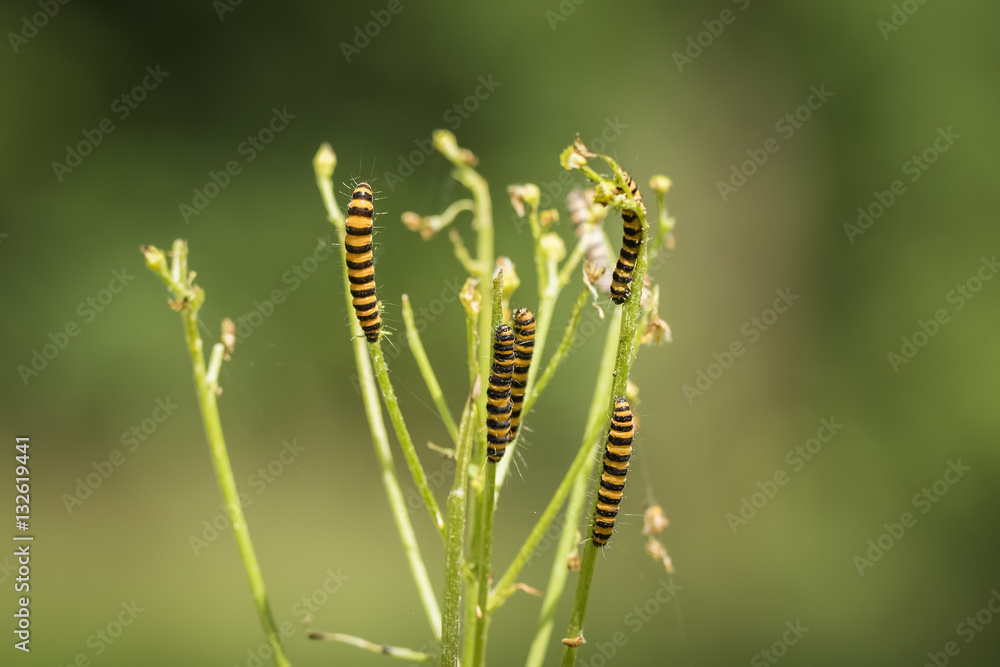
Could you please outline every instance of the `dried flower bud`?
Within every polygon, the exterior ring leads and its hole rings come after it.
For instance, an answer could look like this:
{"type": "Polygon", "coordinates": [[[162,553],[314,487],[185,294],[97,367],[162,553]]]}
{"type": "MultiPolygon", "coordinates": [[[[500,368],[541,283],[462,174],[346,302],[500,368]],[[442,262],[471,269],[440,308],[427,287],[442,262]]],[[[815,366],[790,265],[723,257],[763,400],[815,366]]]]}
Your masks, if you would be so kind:
{"type": "Polygon", "coordinates": [[[662,561],[668,574],[673,574],[675,570],[672,564],[672,561],[665,548],[660,542],[652,538],[650,538],[646,545],[646,551],[653,559],[662,561]]]}
{"type": "Polygon", "coordinates": [[[141,251],[145,257],[147,267],[157,273],[165,275],[168,271],[166,257],[163,251],[156,247],[151,245],[146,245],[141,247],[141,251]]]}
{"type": "Polygon", "coordinates": [[[565,258],[566,254],[565,244],[560,236],[554,233],[545,233],[540,240],[540,244],[542,253],[546,261],[551,262],[558,262],[565,258]]]}
{"type": "Polygon", "coordinates": [[[590,151],[585,145],[581,139],[579,133],[575,137],[573,146],[574,150],[582,156],[588,158],[598,157],[598,154],[590,151]]]}
{"type": "Polygon", "coordinates": [[[315,172],[318,178],[325,180],[331,179],[337,163],[337,158],[330,144],[324,142],[320,147],[314,158],[313,164],[315,172]]]}
{"type": "Polygon", "coordinates": [[[668,342],[672,342],[672,333],[668,324],[658,316],[654,314],[646,325],[640,340],[641,344],[647,344],[651,342],[655,345],[659,345],[668,342]]]}
{"type": "Polygon", "coordinates": [[[555,209],[547,209],[540,212],[540,223],[543,228],[547,227],[559,220],[559,212],[555,209]]]}
{"type": "Polygon", "coordinates": [[[481,297],[479,293],[476,289],[478,282],[476,279],[469,277],[466,281],[460,293],[460,301],[467,312],[471,315],[477,315],[481,310],[481,297]]]}
{"type": "Polygon", "coordinates": [[[406,211],[401,216],[401,220],[406,227],[412,231],[419,232],[423,224],[423,217],[412,211],[406,211]]]}
{"type": "Polygon", "coordinates": [[[582,634],[575,638],[564,638],[561,640],[563,645],[571,647],[578,647],[582,645],[585,641],[582,634]]]}
{"type": "Polygon", "coordinates": [[[503,272],[504,279],[503,292],[503,300],[509,300],[510,296],[520,285],[520,281],[515,269],[514,263],[507,257],[498,257],[496,261],[496,269],[494,272],[494,278],[498,270],[503,272]]]}
{"type": "Polygon", "coordinates": [[[592,263],[588,260],[584,259],[584,275],[587,282],[592,285],[596,284],[605,273],[606,271],[606,267],[602,265],[592,263]]]}
{"type": "Polygon", "coordinates": [[[434,131],[432,137],[433,142],[436,149],[450,160],[455,161],[464,161],[455,136],[451,131],[438,129],[434,131]]]}
{"type": "Polygon", "coordinates": [[[222,330],[221,339],[226,351],[224,357],[226,360],[230,359],[233,352],[236,341],[236,326],[230,318],[225,318],[222,323],[222,330]]]}
{"type": "Polygon", "coordinates": [[[655,175],[650,180],[649,185],[652,190],[659,193],[666,193],[672,187],[672,182],[670,178],[664,175],[655,175]]]}
{"type": "Polygon", "coordinates": [[[585,165],[587,161],[586,157],[595,157],[596,155],[588,151],[577,134],[574,144],[566,148],[560,155],[560,163],[563,168],[569,170],[579,169],[585,165]]]}
{"type": "Polygon", "coordinates": [[[628,379],[626,386],[626,397],[633,406],[639,402],[639,389],[637,385],[632,381],[628,379]]]}
{"type": "Polygon", "coordinates": [[[461,154],[461,158],[462,162],[471,167],[475,167],[478,163],[478,157],[474,154],[468,149],[462,149],[461,154]]]}
{"type": "Polygon", "coordinates": [[[642,534],[648,536],[662,532],[669,524],[661,505],[652,505],[646,509],[644,514],[642,534]]]}
{"type": "Polygon", "coordinates": [[[567,569],[571,571],[578,571],[581,569],[582,565],[581,559],[577,550],[575,550],[569,554],[566,561],[567,569]]]}

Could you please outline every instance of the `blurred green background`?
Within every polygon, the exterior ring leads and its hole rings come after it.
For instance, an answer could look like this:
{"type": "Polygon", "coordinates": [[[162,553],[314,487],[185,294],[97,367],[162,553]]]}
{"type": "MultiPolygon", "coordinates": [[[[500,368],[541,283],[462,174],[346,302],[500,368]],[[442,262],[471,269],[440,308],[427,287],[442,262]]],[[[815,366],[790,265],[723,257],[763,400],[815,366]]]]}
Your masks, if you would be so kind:
{"type": "MultiPolygon", "coordinates": [[[[21,0],[0,6],[7,47],[1,58],[0,267],[5,289],[0,405],[6,449],[3,478],[13,478],[14,435],[32,436],[33,632],[30,657],[5,645],[2,664],[69,665],[79,656],[101,665],[245,665],[263,641],[230,531],[196,551],[190,537],[208,537],[221,503],[198,415],[180,324],[137,248],[185,237],[208,300],[202,312],[207,336],[280,288],[288,297],[239,347],[222,375],[221,411],[237,480],[252,501],[246,510],[276,616],[297,628],[287,650],[294,665],[388,665],[390,658],[303,639],[301,602],[337,574],[340,589],[314,611],[314,626],[417,649],[431,639],[390,517],[352,377],[353,365],[339,266],[328,260],[297,284],[290,276],[329,234],[310,164],[320,141],[331,141],[340,161],[334,180],[370,179],[378,191],[377,263],[387,328],[401,330],[400,294],[426,308],[464,278],[445,238],[422,242],[398,222],[402,211],[437,212],[463,194],[442,157],[430,156],[400,183],[391,176],[434,128],[449,127],[477,155],[494,197],[498,250],[520,266],[523,299],[535,293],[529,238],[514,224],[504,188],[511,183],[538,182],[560,208],[558,154],[578,131],[589,142],[614,125],[607,148],[644,186],[656,172],[671,176],[677,249],[655,275],[674,343],[643,350],[633,378],[641,390],[641,428],[621,526],[599,562],[579,664],[671,665],[771,664],[764,655],[792,622],[810,629],[779,661],[791,665],[924,665],[953,640],[960,652],[948,664],[995,665],[1000,654],[1000,618],[959,627],[1000,589],[998,561],[998,289],[982,262],[999,252],[996,2],[623,2],[420,3],[408,1],[349,62],[342,50],[387,3],[71,3],[26,29],[40,5],[21,0]],[[667,574],[643,552],[641,512],[650,498],[662,503],[672,523],[662,537],[676,564],[677,597],[636,627],[634,608],[651,600],[667,574]],[[195,216],[180,211],[232,159],[242,170],[195,216]],[[726,519],[780,470],[787,480],[744,526],[726,519]],[[36,376],[18,370],[71,322],[80,330],[36,376]],[[66,498],[117,449],[125,460],[81,503],[67,507],[66,498]],[[243,142],[270,123],[275,108],[295,116],[251,161],[243,142]],[[815,436],[824,418],[844,426],[809,462],[785,455],[815,436]],[[889,362],[940,308],[946,318],[906,364],[889,362]],[[112,644],[97,637],[132,600],[144,611],[112,644]],[[293,441],[305,449],[269,483],[255,475],[293,441]],[[54,167],[88,132],[102,141],[68,173],[54,167]],[[142,82],[148,67],[167,74],[132,108],[115,101],[142,82]],[[861,235],[850,231],[862,207],[877,213],[896,179],[901,192],[861,235]],[[755,323],[786,288],[799,299],[764,330],[755,323]],[[448,111],[475,93],[481,77],[499,84],[464,118],[448,111]],[[97,312],[115,270],[135,278],[97,312]],[[724,372],[710,366],[736,341],[746,349],[724,372]],[[701,371],[719,376],[702,396],[684,395],[701,371]],[[734,168],[756,173],[723,198],[718,183],[732,179],[734,168]],[[883,534],[906,511],[917,521],[897,540],[883,534]],[[857,563],[880,537],[890,548],[869,567],[857,563]],[[618,631],[628,639],[607,661],[600,650],[618,631]],[[950,462],[970,468],[952,485],[942,481],[950,462]],[[159,400],[177,405],[163,424],[152,421],[159,400]],[[804,111],[814,86],[833,95],[804,111]],[[125,434],[144,423],[155,431],[136,442],[125,434]],[[928,487],[936,501],[913,499],[928,487]],[[106,117],[114,130],[93,134],[106,117]]],[[[496,564],[505,568],[563,473],[577,446],[604,329],[569,359],[526,424],[532,430],[497,514],[496,564]]],[[[465,393],[461,308],[452,302],[423,338],[456,413],[465,393]]],[[[523,664],[541,601],[519,594],[494,619],[490,665],[523,664]]],[[[392,361],[393,377],[415,440],[447,441],[409,353],[392,361]]],[[[439,592],[444,555],[423,510],[411,514],[439,592]]],[[[0,556],[5,624],[15,605],[10,556],[0,556]]],[[[544,589],[553,552],[538,556],[521,579],[544,589]]],[[[575,286],[560,303],[553,331],[561,331],[575,286]]],[[[560,638],[570,608],[563,600],[554,635],[560,638]]],[[[607,221],[617,248],[619,222],[607,221]]]]}

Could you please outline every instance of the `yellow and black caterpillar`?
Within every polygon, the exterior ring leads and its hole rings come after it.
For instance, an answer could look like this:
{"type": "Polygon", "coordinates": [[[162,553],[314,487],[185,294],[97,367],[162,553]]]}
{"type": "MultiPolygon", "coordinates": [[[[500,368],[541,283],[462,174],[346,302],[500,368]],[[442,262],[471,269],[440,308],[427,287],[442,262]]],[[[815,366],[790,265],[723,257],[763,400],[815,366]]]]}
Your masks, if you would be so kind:
{"type": "Polygon", "coordinates": [[[496,328],[493,360],[487,393],[487,460],[496,464],[501,460],[510,438],[512,405],[511,396],[511,386],[514,363],[514,345],[515,337],[509,325],[501,324],[496,328]]]}
{"type": "Polygon", "coordinates": [[[515,340],[514,347],[514,361],[511,391],[512,411],[510,433],[511,439],[516,436],[521,418],[521,410],[524,399],[530,364],[533,353],[535,334],[535,319],[531,311],[525,308],[519,308],[513,312],[512,317],[515,340]]]}
{"type": "MultiPolygon", "coordinates": [[[[633,272],[642,241],[642,228],[636,212],[624,208],[622,212],[623,226],[623,240],[617,264],[612,276],[612,282],[610,290],[612,301],[619,305],[623,304],[631,293],[629,285],[633,278],[633,272]]],[[[622,173],[626,186],[645,213],[645,208],[636,183],[624,170],[622,173]]],[[[620,187],[617,192],[624,193],[620,187]]]]}
{"type": "Polygon", "coordinates": [[[374,208],[372,190],[368,183],[363,182],[357,185],[353,192],[346,221],[346,235],[345,242],[347,267],[353,306],[362,329],[368,341],[372,344],[378,340],[381,326],[381,321],[376,294],[374,270],[372,237],[374,208]]]}
{"type": "Polygon", "coordinates": [[[616,397],[614,404],[614,409],[604,456],[604,462],[594,520],[592,539],[595,546],[600,547],[608,543],[613,531],[626,480],[633,439],[633,416],[629,403],[625,397],[616,397]]]}

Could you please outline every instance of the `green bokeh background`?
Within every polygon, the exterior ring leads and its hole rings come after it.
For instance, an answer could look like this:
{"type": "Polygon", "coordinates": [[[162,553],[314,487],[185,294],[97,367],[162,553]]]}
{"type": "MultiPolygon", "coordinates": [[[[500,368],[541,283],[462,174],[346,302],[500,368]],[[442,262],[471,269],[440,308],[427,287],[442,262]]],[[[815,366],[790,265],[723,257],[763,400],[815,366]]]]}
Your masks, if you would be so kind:
{"type": "MultiPolygon", "coordinates": [[[[600,646],[621,630],[628,639],[609,665],[747,665],[798,619],[811,630],[780,661],[788,665],[922,665],[949,641],[960,642],[956,665],[995,665],[1000,652],[1000,618],[966,644],[955,626],[984,607],[1000,580],[998,526],[998,280],[989,281],[960,311],[946,297],[1000,249],[998,223],[996,2],[926,2],[886,40],[877,25],[894,11],[887,2],[561,3],[566,20],[552,23],[558,2],[410,3],[348,64],[339,46],[386,3],[242,3],[222,17],[208,0],[184,3],[69,3],[25,44],[1,52],[0,269],[5,295],[0,393],[6,480],[13,476],[13,436],[32,436],[33,624],[32,655],[2,647],[2,664],[67,665],[81,653],[98,665],[242,665],[263,640],[229,531],[196,556],[188,540],[221,511],[179,325],[159,281],[145,270],[138,247],[185,237],[206,296],[204,330],[255,308],[330,230],[312,179],[311,158],[322,140],[338,152],[337,182],[369,178],[380,192],[377,260],[387,328],[401,330],[400,294],[425,308],[463,276],[444,237],[424,244],[398,222],[402,211],[436,212],[462,194],[443,159],[432,155],[399,185],[386,175],[490,74],[500,85],[455,132],[477,154],[495,200],[498,251],[518,263],[528,306],[535,288],[527,234],[517,233],[504,190],[509,183],[557,181],[557,154],[576,134],[597,138],[610,118],[627,126],[608,148],[643,186],[655,172],[671,175],[677,249],[655,276],[674,343],[643,350],[633,378],[641,390],[641,429],[621,527],[599,561],[580,664],[601,665],[600,646]],[[642,504],[655,497],[672,521],[664,535],[682,591],[637,631],[628,614],[649,600],[666,575],[643,551],[642,504]],[[275,106],[296,117],[189,225],[177,210],[269,120],[275,106]],[[861,577],[853,560],[905,511],[916,512],[916,525],[861,577]],[[117,128],[60,183],[50,165],[109,115],[117,128]],[[735,535],[725,518],[779,469],[790,481],[735,535]],[[951,318],[911,361],[894,371],[886,357],[941,307],[951,318]],[[907,191],[853,244],[842,227],[899,178],[907,191]],[[723,202],[716,183],[773,135],[781,148],[723,202]],[[62,497],[116,449],[126,460],[83,504],[68,512],[62,497]],[[736,340],[747,351],[693,404],[681,390],[736,340]],[[82,331],[26,386],[17,369],[72,320],[82,331]],[[114,117],[110,104],[158,64],[170,75],[123,121],[114,117]],[[736,18],[681,72],[671,56],[728,7],[736,18]],[[787,287],[800,299],[751,345],[740,329],[787,287]],[[784,458],[832,416],[844,429],[798,472],[784,458]],[[972,469],[923,515],[910,500],[959,459],[972,469]],[[948,126],[961,137],[914,183],[901,170],[948,126]],[[146,611],[101,654],[88,639],[133,599],[146,611]],[[790,139],[774,128],[821,84],[834,94],[790,139]],[[133,453],[120,440],[168,397],[179,408],[133,453]],[[77,310],[122,268],[135,280],[90,322],[77,310]]],[[[420,649],[431,639],[385,501],[356,392],[339,265],[325,261],[238,349],[223,373],[222,416],[237,479],[253,500],[246,510],[277,618],[296,623],[287,651],[294,665],[389,665],[389,658],[304,639],[295,605],[323,584],[328,568],[349,578],[314,615],[314,627],[420,649]],[[306,450],[261,494],[249,478],[293,439],[306,450]]],[[[572,356],[536,407],[523,455],[498,511],[495,564],[505,567],[561,477],[577,445],[604,330],[572,356]]],[[[425,333],[425,344],[456,413],[465,393],[461,309],[452,302],[425,333]]],[[[523,664],[540,600],[519,594],[498,614],[492,628],[490,665],[523,664]]],[[[447,441],[410,356],[392,362],[393,377],[415,440],[447,441]]],[[[444,554],[422,509],[411,515],[439,592],[444,554]]],[[[38,5],[21,0],[0,7],[2,32],[16,31],[38,5]]],[[[533,561],[522,579],[544,589],[552,550],[533,561]]],[[[12,575],[2,570],[3,618],[13,611],[12,575]]],[[[575,287],[562,300],[554,330],[561,330],[575,287]]],[[[563,600],[554,636],[561,636],[570,606],[563,600]]]]}

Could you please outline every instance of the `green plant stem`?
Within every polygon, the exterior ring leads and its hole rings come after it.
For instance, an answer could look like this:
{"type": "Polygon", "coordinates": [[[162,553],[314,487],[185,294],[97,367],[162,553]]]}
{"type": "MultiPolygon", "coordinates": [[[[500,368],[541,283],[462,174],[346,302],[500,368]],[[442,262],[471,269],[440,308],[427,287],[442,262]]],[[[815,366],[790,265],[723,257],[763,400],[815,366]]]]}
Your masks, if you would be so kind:
{"type": "Polygon", "coordinates": [[[482,498],[482,526],[483,536],[479,559],[480,565],[479,572],[477,613],[475,648],[472,665],[478,667],[485,665],[485,654],[489,621],[488,599],[490,566],[491,560],[496,471],[496,464],[487,461],[485,473],[485,483],[482,498]]]}
{"type": "Polygon", "coordinates": [[[173,245],[173,263],[168,272],[161,250],[149,247],[143,248],[149,266],[172,291],[178,303],[182,304],[181,315],[186,342],[191,360],[196,391],[206,437],[218,483],[249,584],[262,628],[274,653],[275,663],[280,667],[288,667],[290,663],[285,656],[269,602],[261,570],[253,547],[227,450],[217,404],[218,376],[225,350],[221,342],[213,347],[211,367],[206,369],[203,341],[199,335],[198,311],[204,301],[204,292],[192,284],[193,275],[189,275],[187,259],[188,248],[185,241],[178,239],[173,245]],[[161,258],[156,262],[151,261],[154,253],[161,258]]]}
{"type": "Polygon", "coordinates": [[[356,636],[339,633],[318,632],[314,631],[308,634],[309,639],[325,641],[333,641],[348,644],[367,651],[414,662],[429,662],[433,659],[431,655],[406,648],[374,643],[356,636]]]}
{"type": "Polygon", "coordinates": [[[284,654],[279,633],[271,611],[260,567],[254,550],[227,452],[217,405],[215,386],[205,383],[205,364],[202,341],[198,334],[197,314],[189,310],[184,315],[185,333],[194,368],[194,375],[203,422],[219,484],[253,596],[262,627],[275,654],[275,663],[280,667],[287,667],[291,665],[284,654]]]}
{"type": "Polygon", "coordinates": [[[410,348],[444,424],[453,442],[457,444],[459,436],[459,430],[455,423],[444,399],[442,391],[421,340],[420,335],[416,327],[411,304],[407,294],[402,294],[402,314],[410,348]]]}
{"type": "Polygon", "coordinates": [[[649,247],[649,262],[655,261],[662,249],[662,247],[665,237],[673,230],[673,221],[670,217],[669,219],[664,192],[656,191],[656,198],[658,215],[656,235],[652,243],[649,247]]]}
{"type": "MultiPolygon", "coordinates": [[[[515,590],[515,582],[542,537],[557,514],[576,480],[581,477],[586,479],[593,466],[595,446],[600,435],[606,415],[604,397],[609,390],[617,351],[617,333],[621,318],[621,311],[617,310],[610,316],[608,338],[598,372],[597,382],[580,448],[555,493],[508,568],[495,585],[489,607],[496,610],[515,590]]],[[[566,523],[573,523],[575,532],[575,518],[567,515],[566,523]]]]}
{"type": "MultiPolygon", "coordinates": [[[[493,520],[495,501],[496,464],[486,459],[484,474],[484,484],[480,502],[481,510],[481,521],[479,555],[476,573],[478,578],[477,589],[478,608],[475,630],[475,644],[472,665],[476,667],[485,666],[485,654],[489,620],[488,599],[492,552],[493,528],[493,520]]],[[[491,299],[492,307],[490,315],[491,331],[496,331],[503,319],[502,296],[504,275],[501,269],[492,282],[492,290],[491,299]]],[[[483,433],[483,449],[486,450],[486,429],[483,433]]]]}
{"type": "MultiPolygon", "coordinates": [[[[578,637],[582,629],[583,617],[589,595],[590,586],[592,582],[595,565],[597,550],[590,539],[584,543],[582,561],[570,625],[566,637],[571,638],[578,637]]],[[[578,647],[567,645],[564,650],[563,658],[561,663],[562,667],[573,667],[578,647]]]]}
{"type": "MultiPolygon", "coordinates": [[[[386,429],[384,424],[366,339],[356,319],[352,317],[350,327],[363,403],[391,512],[405,552],[417,590],[435,638],[440,640],[441,624],[441,613],[410,520],[408,510],[396,475],[386,429]]],[[[323,173],[317,167],[317,181],[327,212],[328,218],[338,232],[338,244],[341,250],[344,289],[348,304],[350,302],[350,283],[347,276],[344,216],[336,206],[332,186],[332,167],[328,173],[323,173]]],[[[320,152],[330,149],[325,145],[320,152]]]]}
{"type": "Polygon", "coordinates": [[[453,229],[449,232],[449,237],[454,247],[454,253],[456,257],[470,276],[477,277],[483,277],[487,271],[470,254],[457,230],[453,229]]]}
{"type": "Polygon", "coordinates": [[[474,425],[475,405],[480,390],[481,380],[477,378],[464,408],[455,453],[456,470],[453,485],[447,500],[448,521],[447,525],[444,610],[442,632],[442,667],[457,667],[461,640],[461,596],[464,580],[464,544],[466,525],[467,492],[469,463],[475,431],[474,425]]]}
{"type": "MultiPolygon", "coordinates": [[[[575,267],[583,256],[584,248],[582,241],[577,244],[563,268],[557,272],[555,264],[545,261],[541,240],[541,228],[538,218],[537,205],[529,209],[529,220],[534,240],[534,248],[539,285],[539,303],[536,313],[536,328],[534,352],[525,393],[525,405],[522,411],[522,428],[529,410],[540,392],[536,387],[539,377],[538,372],[544,353],[544,348],[551,325],[555,306],[562,289],[566,286],[575,267]]],[[[502,488],[513,460],[513,456],[524,430],[520,428],[517,435],[507,448],[508,454],[499,464],[497,473],[498,479],[497,487],[502,488]]]]}
{"type": "Polygon", "coordinates": [[[620,328],[621,309],[616,309],[612,315],[599,368],[597,382],[588,413],[583,446],[591,453],[591,458],[583,460],[575,474],[556,555],[554,559],[539,619],[539,627],[530,649],[526,667],[540,667],[543,662],[551,635],[556,607],[564,589],[568,573],[564,558],[577,542],[578,522],[585,500],[588,481],[593,469],[594,453],[605,422],[608,418],[607,407],[604,397],[610,390],[618,345],[617,333],[620,328]]]}
{"type": "MultiPolygon", "coordinates": [[[[577,521],[582,511],[586,495],[588,478],[586,474],[578,474],[573,482],[570,494],[561,535],[553,561],[543,603],[539,614],[538,629],[530,647],[525,667],[542,667],[551,637],[557,606],[564,590],[569,571],[566,560],[568,554],[574,549],[578,534],[577,521]]],[[[586,466],[580,472],[586,472],[586,466]]]]}
{"type": "Polygon", "coordinates": [[[478,375],[478,365],[476,347],[477,349],[477,321],[475,317],[469,316],[466,320],[466,325],[468,360],[469,369],[470,385],[478,375]]]}
{"type": "MultiPolygon", "coordinates": [[[[621,308],[622,317],[610,396],[606,396],[609,415],[613,407],[614,397],[625,395],[629,375],[637,344],[637,331],[643,315],[641,304],[641,288],[648,263],[649,227],[645,214],[629,194],[629,208],[636,212],[641,226],[643,239],[633,273],[632,289],[629,297],[621,308]]],[[[597,548],[588,539],[583,546],[582,566],[566,636],[572,638],[581,636],[593,573],[597,548]]],[[[574,664],[578,646],[565,646],[562,667],[570,667],[574,664]]],[[[618,186],[627,193],[620,167],[609,157],[601,155],[603,159],[613,168],[618,186]]],[[[595,484],[592,507],[596,506],[598,490],[595,484]]]]}
{"type": "Polygon", "coordinates": [[[444,541],[445,529],[443,517],[431,490],[421,463],[399,407],[398,401],[390,380],[387,366],[381,346],[381,338],[374,343],[368,344],[375,373],[398,440],[411,473],[430,516],[444,541]]]}
{"type": "MultiPolygon", "coordinates": [[[[476,643],[474,629],[476,624],[478,603],[477,582],[474,575],[470,574],[466,579],[465,605],[465,614],[463,624],[465,631],[461,665],[472,665],[476,643]]],[[[473,525],[479,525],[478,519],[473,525]]],[[[471,545],[474,549],[477,543],[471,545]]]]}
{"type": "Polygon", "coordinates": [[[553,357],[535,384],[532,393],[526,397],[522,411],[522,415],[526,415],[534,405],[538,397],[552,378],[562,362],[568,354],[575,337],[575,331],[584,308],[590,295],[588,290],[584,289],[577,298],[572,310],[570,319],[564,332],[562,340],[553,357]]]}

